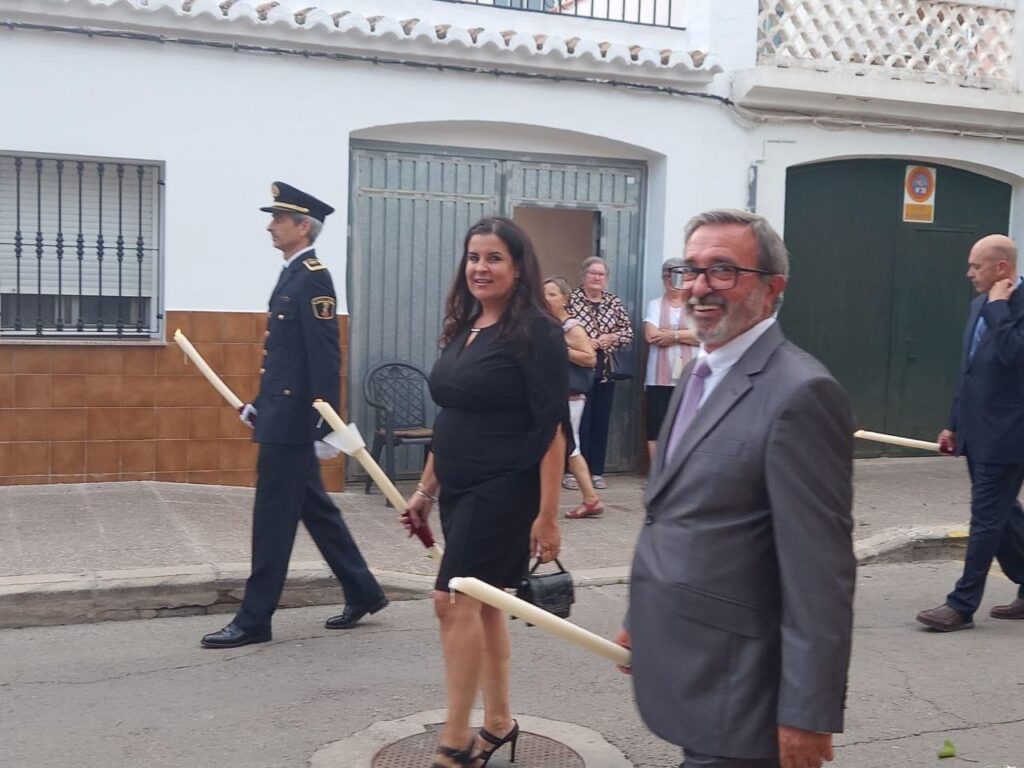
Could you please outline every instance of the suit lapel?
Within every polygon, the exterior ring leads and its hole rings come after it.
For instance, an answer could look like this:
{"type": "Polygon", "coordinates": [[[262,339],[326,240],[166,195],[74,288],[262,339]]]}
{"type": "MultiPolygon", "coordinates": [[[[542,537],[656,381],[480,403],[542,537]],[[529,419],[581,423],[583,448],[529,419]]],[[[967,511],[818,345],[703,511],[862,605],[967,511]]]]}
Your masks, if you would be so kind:
{"type": "Polygon", "coordinates": [[[778,322],[764,332],[733,366],[700,408],[693,421],[680,440],[672,457],[665,455],[668,434],[675,419],[684,386],[694,362],[690,363],[674,393],[660,434],[655,464],[660,470],[649,484],[647,499],[648,505],[665,489],[676,476],[688,458],[701,441],[735,406],[753,386],[752,377],[760,373],[775,350],[785,341],[778,322]]]}

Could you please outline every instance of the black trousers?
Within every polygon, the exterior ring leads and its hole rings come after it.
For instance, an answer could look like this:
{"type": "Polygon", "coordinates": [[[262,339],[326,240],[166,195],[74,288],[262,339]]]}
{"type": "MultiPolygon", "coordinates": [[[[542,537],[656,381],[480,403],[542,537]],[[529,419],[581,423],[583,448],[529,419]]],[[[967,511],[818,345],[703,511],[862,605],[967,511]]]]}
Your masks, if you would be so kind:
{"type": "Polygon", "coordinates": [[[609,426],[615,387],[615,381],[595,383],[588,394],[580,425],[580,448],[592,475],[603,475],[605,471],[605,463],[609,430],[609,426]]]}
{"type": "Polygon", "coordinates": [[[721,757],[695,753],[684,748],[684,761],[680,768],[779,768],[780,763],[774,759],[756,759],[721,757]]]}
{"type": "Polygon", "coordinates": [[[997,559],[1005,575],[1018,585],[1018,597],[1024,596],[1024,512],[1017,498],[1024,480],[1024,464],[997,464],[974,462],[968,457],[968,466],[972,484],[971,495],[971,523],[963,574],[947,598],[947,604],[968,618],[972,617],[981,602],[987,575],[993,559],[997,559]]]}
{"type": "Polygon", "coordinates": [[[304,445],[260,444],[257,468],[258,473],[252,526],[252,565],[242,605],[233,622],[250,633],[268,629],[283,588],[299,520],[303,522],[327,563],[340,582],[347,605],[365,606],[376,602],[382,594],[381,588],[368,569],[365,561],[336,507],[325,492],[313,447],[312,443],[304,445]]]}

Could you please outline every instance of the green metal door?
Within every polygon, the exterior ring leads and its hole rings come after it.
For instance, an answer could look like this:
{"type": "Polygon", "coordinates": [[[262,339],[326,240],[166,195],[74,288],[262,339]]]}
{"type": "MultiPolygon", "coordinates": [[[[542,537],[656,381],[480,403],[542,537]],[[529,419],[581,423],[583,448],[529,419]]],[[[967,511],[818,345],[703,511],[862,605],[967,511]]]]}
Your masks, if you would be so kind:
{"type": "MultiPolygon", "coordinates": [[[[968,248],[984,234],[1007,232],[1011,186],[961,169],[922,163],[936,168],[935,220],[932,224],[906,223],[902,220],[904,173],[911,160],[844,160],[792,168],[787,179],[785,238],[791,254],[791,276],[780,318],[788,337],[826,363],[852,397],[856,422],[860,428],[931,440],[945,424],[959,364],[963,328],[972,291],[965,276],[968,248]]],[[[857,446],[859,456],[900,455],[907,452],[862,441],[857,446]]]]}

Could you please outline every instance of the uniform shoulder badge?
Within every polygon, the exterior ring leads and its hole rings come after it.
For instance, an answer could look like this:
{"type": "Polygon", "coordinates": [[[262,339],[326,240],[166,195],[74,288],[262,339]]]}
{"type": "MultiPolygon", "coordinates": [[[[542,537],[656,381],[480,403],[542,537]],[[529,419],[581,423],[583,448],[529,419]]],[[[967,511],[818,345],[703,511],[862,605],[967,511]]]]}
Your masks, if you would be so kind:
{"type": "Polygon", "coordinates": [[[335,298],[328,296],[319,296],[312,299],[311,303],[314,316],[319,319],[326,320],[334,319],[336,302],[335,298]]]}
{"type": "Polygon", "coordinates": [[[321,263],[318,259],[314,258],[310,258],[303,261],[304,266],[311,271],[318,271],[326,269],[326,266],[321,263]]]}

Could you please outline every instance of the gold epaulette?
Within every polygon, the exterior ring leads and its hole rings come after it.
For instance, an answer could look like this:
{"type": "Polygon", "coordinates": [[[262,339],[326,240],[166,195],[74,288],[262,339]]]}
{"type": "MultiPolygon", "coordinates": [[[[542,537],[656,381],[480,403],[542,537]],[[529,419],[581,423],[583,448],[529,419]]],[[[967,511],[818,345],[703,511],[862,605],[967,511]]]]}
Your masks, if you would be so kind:
{"type": "Polygon", "coordinates": [[[315,258],[309,258],[311,259],[304,260],[303,263],[309,271],[317,271],[326,269],[326,266],[319,262],[319,260],[315,258]]]}

